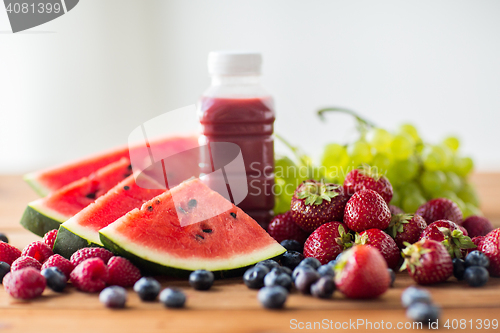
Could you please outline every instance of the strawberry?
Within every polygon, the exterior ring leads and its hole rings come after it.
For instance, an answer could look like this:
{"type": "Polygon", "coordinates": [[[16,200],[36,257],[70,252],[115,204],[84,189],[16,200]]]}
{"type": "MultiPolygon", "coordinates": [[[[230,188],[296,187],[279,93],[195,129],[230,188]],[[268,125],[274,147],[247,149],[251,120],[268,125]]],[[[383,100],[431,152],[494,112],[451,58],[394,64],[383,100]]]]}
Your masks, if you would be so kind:
{"type": "Polygon", "coordinates": [[[101,258],[95,257],[83,261],[75,267],[75,269],[71,272],[70,277],[72,284],[78,289],[82,291],[91,293],[101,291],[105,287],[108,280],[109,274],[108,269],[101,258]]]}
{"type": "Polygon", "coordinates": [[[452,258],[461,258],[467,253],[466,249],[475,249],[476,245],[472,242],[470,238],[464,234],[458,225],[453,222],[445,220],[438,220],[427,226],[420,236],[420,239],[428,239],[440,242],[444,245],[452,258]]]}
{"type": "Polygon", "coordinates": [[[336,286],[346,297],[359,299],[374,298],[379,296],[386,292],[389,287],[390,281],[390,276],[388,271],[386,262],[378,250],[371,246],[360,245],[349,249],[344,252],[335,266],[335,282],[336,286]]]}
{"type": "Polygon", "coordinates": [[[402,214],[406,213],[399,207],[394,205],[389,205],[389,209],[390,209],[392,215],[402,214]]]}
{"type": "Polygon", "coordinates": [[[486,236],[475,236],[477,237],[472,237],[471,240],[477,247],[478,251],[479,249],[481,244],[485,237],[486,236]]]}
{"type": "Polygon", "coordinates": [[[292,216],[296,224],[307,232],[311,232],[321,225],[327,222],[342,220],[343,212],[348,198],[344,194],[343,187],[334,184],[318,182],[313,180],[309,180],[303,182],[295,191],[291,201],[291,208],[292,216]]]}
{"type": "Polygon", "coordinates": [[[346,195],[351,196],[358,191],[366,189],[371,189],[380,194],[388,205],[393,196],[393,188],[388,179],[384,175],[377,173],[377,169],[367,165],[363,165],[360,169],[354,169],[347,174],[344,183],[344,188],[346,195]]]}
{"type": "Polygon", "coordinates": [[[358,232],[374,228],[384,230],[389,226],[391,219],[391,213],[387,204],[381,196],[376,192],[369,189],[357,191],[348,201],[345,208],[343,221],[349,229],[358,232]]]}
{"type": "Polygon", "coordinates": [[[275,216],[269,225],[267,231],[276,241],[280,243],[284,240],[290,239],[291,240],[295,240],[303,245],[309,234],[302,229],[297,225],[293,219],[291,211],[275,216]]]}
{"type": "Polygon", "coordinates": [[[456,223],[460,225],[462,223],[463,217],[462,213],[458,205],[451,200],[446,198],[437,198],[431,200],[424,204],[419,207],[415,213],[422,216],[427,223],[430,224],[438,220],[449,220],[456,223]]]}
{"type": "Polygon", "coordinates": [[[62,272],[63,272],[67,279],[69,279],[70,275],[70,274],[73,270],[75,266],[67,259],[58,254],[55,254],[45,261],[41,268],[42,270],[46,268],[52,267],[56,267],[62,272]]]}
{"type": "Polygon", "coordinates": [[[6,291],[11,297],[25,300],[35,298],[42,294],[46,286],[46,280],[40,273],[40,271],[30,267],[19,270],[10,272],[4,277],[3,282],[6,291]]]}
{"type": "Polygon", "coordinates": [[[80,249],[74,253],[72,255],[70,259],[71,262],[75,267],[85,260],[91,258],[101,258],[106,265],[108,261],[114,254],[106,249],[98,247],[89,247],[85,248],[80,249]]]}
{"type": "Polygon", "coordinates": [[[57,237],[58,231],[57,229],[53,229],[53,230],[47,232],[44,236],[42,240],[50,249],[53,249],[54,244],[57,237]]]}
{"type": "Polygon", "coordinates": [[[383,231],[379,229],[368,229],[356,235],[355,244],[358,245],[368,245],[372,246],[378,250],[382,255],[386,261],[388,267],[394,270],[397,266],[401,257],[398,247],[393,239],[387,234],[383,231]]]}
{"type": "Polygon", "coordinates": [[[427,226],[426,222],[420,215],[402,214],[396,214],[392,216],[389,226],[385,231],[392,237],[393,237],[399,249],[405,248],[404,241],[412,244],[418,241],[422,232],[424,231],[427,226]]]}
{"type": "Polygon", "coordinates": [[[34,258],[26,256],[21,256],[12,263],[11,268],[11,272],[12,272],[23,269],[29,267],[33,268],[39,271],[40,271],[42,266],[40,262],[34,258]]]}
{"type": "Polygon", "coordinates": [[[24,256],[29,256],[34,258],[40,262],[42,265],[51,255],[52,257],[53,253],[52,249],[43,242],[41,241],[36,241],[27,245],[23,250],[21,255],[24,256]]]}
{"type": "Polygon", "coordinates": [[[348,233],[349,231],[347,227],[342,223],[338,222],[328,222],[319,227],[309,236],[305,242],[303,252],[305,257],[313,257],[319,260],[321,264],[325,264],[334,259],[344,250],[352,245],[352,235],[348,233]]]}
{"type": "Polygon", "coordinates": [[[404,259],[405,260],[401,268],[401,270],[407,269],[409,274],[417,283],[422,285],[443,282],[447,280],[453,273],[453,266],[452,259],[448,252],[442,243],[428,239],[421,239],[421,240],[413,244],[406,243],[407,247],[402,251],[404,259]]]}
{"type": "Polygon", "coordinates": [[[462,226],[467,230],[470,237],[484,236],[493,230],[493,226],[490,221],[486,218],[481,216],[470,216],[463,221],[462,226]]]}
{"type": "Polygon", "coordinates": [[[482,252],[489,258],[490,262],[488,270],[491,276],[500,277],[500,227],[492,231],[486,235],[482,241],[480,242],[479,249],[482,252]]]}
{"type": "Polygon", "coordinates": [[[21,251],[15,247],[5,242],[1,241],[0,242],[0,261],[5,262],[10,265],[18,258],[21,256],[21,251]]]}
{"type": "Polygon", "coordinates": [[[139,269],[126,259],[118,256],[114,256],[109,259],[108,263],[109,277],[108,282],[107,280],[108,285],[115,285],[123,287],[130,287],[134,285],[141,277],[141,273],[139,269]]]}

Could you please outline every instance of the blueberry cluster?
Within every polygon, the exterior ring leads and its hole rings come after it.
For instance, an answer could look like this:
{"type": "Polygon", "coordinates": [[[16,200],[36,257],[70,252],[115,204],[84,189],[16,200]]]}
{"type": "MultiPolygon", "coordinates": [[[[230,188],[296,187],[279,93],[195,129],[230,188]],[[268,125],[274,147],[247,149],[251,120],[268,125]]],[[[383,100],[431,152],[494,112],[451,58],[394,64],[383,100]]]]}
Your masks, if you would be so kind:
{"type": "Polygon", "coordinates": [[[433,303],[430,293],[427,290],[418,288],[412,286],[404,290],[401,296],[401,299],[403,307],[407,308],[406,313],[408,318],[415,322],[420,322],[424,324],[433,323],[437,321],[441,313],[441,308],[434,304],[433,303]]]}
{"type": "Polygon", "coordinates": [[[184,307],[186,301],[186,297],[183,291],[177,288],[171,287],[166,288],[161,291],[161,284],[155,279],[151,277],[143,277],[134,284],[134,290],[139,296],[143,301],[155,301],[158,296],[160,301],[165,307],[170,308],[180,308],[184,307]]]}
{"type": "Polygon", "coordinates": [[[453,273],[457,280],[465,280],[470,286],[474,287],[478,287],[482,286],[486,284],[489,278],[489,274],[487,269],[489,266],[489,260],[487,256],[483,253],[479,251],[475,250],[468,254],[464,260],[457,258],[453,259],[453,273]]]}

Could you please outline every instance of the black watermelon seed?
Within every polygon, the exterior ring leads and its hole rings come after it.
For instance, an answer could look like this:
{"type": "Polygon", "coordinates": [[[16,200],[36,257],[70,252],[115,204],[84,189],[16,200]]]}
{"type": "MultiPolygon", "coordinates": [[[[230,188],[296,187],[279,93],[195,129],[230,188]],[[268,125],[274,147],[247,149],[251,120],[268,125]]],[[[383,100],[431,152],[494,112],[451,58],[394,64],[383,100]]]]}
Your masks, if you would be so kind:
{"type": "Polygon", "coordinates": [[[202,235],[196,234],[196,237],[199,238],[204,239],[204,237],[202,235]]]}
{"type": "Polygon", "coordinates": [[[94,193],[90,193],[85,196],[89,199],[96,199],[96,192],[92,192],[94,193]]]}
{"type": "Polygon", "coordinates": [[[153,211],[153,207],[152,206],[148,206],[148,208],[146,208],[150,211],[153,211]]]}
{"type": "Polygon", "coordinates": [[[178,210],[179,208],[179,212],[180,211],[185,214],[187,213],[183,208],[179,206],[178,210]]]}
{"type": "Polygon", "coordinates": [[[211,229],[203,229],[201,230],[205,233],[212,233],[213,230],[211,229]]]}
{"type": "Polygon", "coordinates": [[[236,218],[236,213],[232,212],[229,214],[234,218],[236,218]]]}
{"type": "Polygon", "coordinates": [[[156,204],[160,204],[160,200],[156,200],[156,204]]]}
{"type": "Polygon", "coordinates": [[[130,170],[132,170],[132,166],[130,163],[127,168],[130,170]]]}
{"type": "Polygon", "coordinates": [[[128,190],[131,188],[128,186],[124,186],[124,190],[128,190]]]}
{"type": "Polygon", "coordinates": [[[124,173],[124,178],[130,177],[129,176],[133,173],[126,173],[125,175],[124,173]]]}
{"type": "Polygon", "coordinates": [[[188,204],[188,208],[190,209],[196,207],[197,205],[197,201],[194,199],[190,199],[192,200],[189,200],[188,204]]]}

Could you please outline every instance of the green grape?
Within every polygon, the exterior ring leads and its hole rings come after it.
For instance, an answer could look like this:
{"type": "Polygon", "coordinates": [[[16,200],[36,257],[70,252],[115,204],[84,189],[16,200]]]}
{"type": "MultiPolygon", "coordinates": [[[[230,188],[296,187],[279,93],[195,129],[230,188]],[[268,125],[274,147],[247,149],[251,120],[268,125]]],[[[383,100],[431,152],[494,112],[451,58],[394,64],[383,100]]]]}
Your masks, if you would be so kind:
{"type": "Polygon", "coordinates": [[[412,195],[406,196],[402,199],[402,206],[401,208],[407,213],[413,214],[420,206],[426,202],[426,199],[421,195],[417,193],[412,195]]]}
{"type": "Polygon", "coordinates": [[[455,173],[450,171],[446,171],[448,172],[445,172],[446,177],[446,181],[444,184],[443,189],[453,191],[453,192],[457,192],[461,189],[462,185],[462,181],[460,177],[455,173]]]}
{"type": "Polygon", "coordinates": [[[417,158],[413,155],[404,160],[396,161],[392,164],[387,173],[387,176],[391,182],[393,182],[397,185],[402,184],[415,178],[418,174],[419,166],[417,158]]]}
{"type": "Polygon", "coordinates": [[[406,183],[398,188],[398,189],[401,194],[401,196],[405,198],[413,195],[416,196],[423,196],[422,191],[420,187],[417,182],[412,181],[406,183]]]}
{"type": "Polygon", "coordinates": [[[350,160],[345,147],[339,144],[332,143],[326,145],[321,159],[321,166],[323,170],[324,175],[329,181],[337,183],[341,179],[345,178],[345,170],[350,160]]]}
{"type": "Polygon", "coordinates": [[[483,216],[481,210],[474,205],[470,203],[465,203],[465,208],[463,211],[463,215],[464,219],[470,216],[476,215],[477,216],[483,216]]]}
{"type": "Polygon", "coordinates": [[[377,172],[383,174],[385,174],[390,167],[391,165],[391,160],[389,156],[385,153],[381,153],[379,152],[378,154],[377,152],[373,158],[371,165],[377,168],[377,172]]]}
{"type": "Polygon", "coordinates": [[[398,160],[402,160],[406,159],[412,155],[414,149],[415,143],[412,137],[409,134],[403,133],[395,135],[390,145],[390,150],[394,158],[398,160]]]}
{"type": "Polygon", "coordinates": [[[474,188],[471,184],[464,184],[464,185],[457,194],[459,198],[463,200],[466,204],[471,204],[477,207],[479,206],[479,198],[474,188]]]}
{"type": "Polygon", "coordinates": [[[474,166],[473,160],[469,157],[457,157],[454,161],[453,167],[453,171],[455,171],[459,176],[464,177],[466,176],[473,170],[474,166]]]}
{"type": "Polygon", "coordinates": [[[423,164],[425,169],[432,171],[436,171],[442,169],[445,163],[445,158],[444,154],[443,149],[437,146],[428,146],[423,149],[422,154],[422,158],[423,164]]]}
{"type": "Polygon", "coordinates": [[[390,149],[390,145],[392,140],[392,136],[387,130],[379,128],[374,128],[367,133],[367,139],[371,146],[377,150],[379,152],[386,152],[390,149]]]}
{"type": "Polygon", "coordinates": [[[401,207],[400,204],[400,197],[401,199],[399,192],[394,187],[393,190],[393,196],[390,202],[390,204],[396,206],[401,207]]]}
{"type": "Polygon", "coordinates": [[[296,178],[297,176],[297,168],[295,164],[290,158],[283,156],[281,157],[275,158],[275,177],[286,179],[292,178],[296,178]]]}
{"type": "Polygon", "coordinates": [[[417,130],[413,125],[406,123],[407,124],[402,124],[399,128],[399,132],[401,133],[405,133],[411,136],[415,143],[416,142],[421,141],[420,137],[417,130]]]}
{"type": "Polygon", "coordinates": [[[443,144],[449,148],[454,152],[456,152],[458,149],[460,145],[460,142],[458,138],[454,136],[449,136],[443,140],[443,144]]]}
{"type": "Polygon", "coordinates": [[[437,147],[437,151],[441,152],[443,157],[443,161],[442,168],[440,168],[444,171],[448,171],[452,170],[453,166],[453,153],[451,149],[445,145],[439,145],[435,147],[437,147]]]}
{"type": "Polygon", "coordinates": [[[366,142],[362,140],[352,143],[347,146],[347,152],[351,159],[352,164],[357,167],[363,164],[370,164],[373,158],[370,145],[366,142]]]}
{"type": "Polygon", "coordinates": [[[443,185],[447,181],[445,173],[439,170],[435,171],[424,170],[420,177],[420,182],[425,192],[431,195],[441,190],[443,185]]]}

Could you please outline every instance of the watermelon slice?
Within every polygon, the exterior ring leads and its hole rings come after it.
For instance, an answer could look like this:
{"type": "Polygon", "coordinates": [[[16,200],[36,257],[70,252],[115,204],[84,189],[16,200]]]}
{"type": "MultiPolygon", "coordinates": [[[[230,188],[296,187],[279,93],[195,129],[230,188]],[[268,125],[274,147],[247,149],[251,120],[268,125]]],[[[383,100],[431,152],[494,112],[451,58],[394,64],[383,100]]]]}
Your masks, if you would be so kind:
{"type": "Polygon", "coordinates": [[[187,137],[168,137],[149,141],[146,146],[144,143],[137,144],[131,147],[129,152],[129,146],[124,146],[52,168],[28,174],[24,178],[33,189],[41,196],[45,196],[77,180],[87,176],[101,168],[124,157],[129,158],[129,153],[138,159],[142,158],[147,160],[151,151],[156,152],[160,151],[166,155],[170,155],[191,150],[191,154],[187,153],[183,155],[184,163],[183,168],[175,168],[175,171],[168,175],[170,185],[177,184],[197,173],[199,171],[192,169],[197,167],[198,152],[192,148],[198,146],[198,138],[195,136],[187,137]]]}
{"type": "Polygon", "coordinates": [[[65,186],[46,197],[34,201],[29,203],[21,219],[21,224],[27,229],[40,236],[51,230],[59,228],[60,224],[67,220],[104,194],[118,183],[132,174],[130,166],[130,162],[127,158],[123,158],[118,161],[112,163],[98,170],[89,176],[85,177],[65,186]]]}
{"type": "Polygon", "coordinates": [[[206,186],[198,179],[192,179],[154,198],[138,209],[133,210],[99,231],[101,241],[105,247],[117,254],[128,258],[141,268],[157,274],[186,276],[192,270],[205,269],[219,273],[223,276],[241,273],[244,268],[259,261],[279,256],[287,250],[278,243],[254,220],[219,194],[206,186]]]}
{"type": "Polygon", "coordinates": [[[135,208],[140,208],[145,202],[162,193],[165,191],[156,181],[145,175],[141,175],[141,185],[149,183],[149,188],[138,187],[133,175],[131,175],[111,189],[106,194],[102,196],[62,224],[59,228],[58,234],[54,246],[54,252],[58,253],[67,258],[81,248],[92,246],[102,246],[99,237],[99,230],[105,227],[130,211],[135,208]]]}

